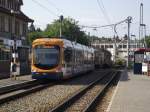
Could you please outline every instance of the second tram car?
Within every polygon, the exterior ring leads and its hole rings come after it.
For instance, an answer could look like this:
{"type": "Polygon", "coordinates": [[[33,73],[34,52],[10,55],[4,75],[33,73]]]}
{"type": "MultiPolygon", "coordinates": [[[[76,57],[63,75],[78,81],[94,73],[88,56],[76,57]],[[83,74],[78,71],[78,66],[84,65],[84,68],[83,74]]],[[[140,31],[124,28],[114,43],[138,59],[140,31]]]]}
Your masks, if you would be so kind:
{"type": "Polygon", "coordinates": [[[69,40],[57,38],[41,38],[34,41],[33,40],[32,49],[32,68],[31,70],[32,74],[32,78],[37,79],[64,79],[72,77],[85,72],[90,71],[94,69],[94,49],[90,47],[79,44],[78,43],[69,41],[69,40]]]}
{"type": "Polygon", "coordinates": [[[95,49],[95,59],[94,57],[95,68],[108,68],[112,66],[112,62],[111,58],[112,56],[110,52],[104,49],[97,49],[99,48],[95,49]]]}

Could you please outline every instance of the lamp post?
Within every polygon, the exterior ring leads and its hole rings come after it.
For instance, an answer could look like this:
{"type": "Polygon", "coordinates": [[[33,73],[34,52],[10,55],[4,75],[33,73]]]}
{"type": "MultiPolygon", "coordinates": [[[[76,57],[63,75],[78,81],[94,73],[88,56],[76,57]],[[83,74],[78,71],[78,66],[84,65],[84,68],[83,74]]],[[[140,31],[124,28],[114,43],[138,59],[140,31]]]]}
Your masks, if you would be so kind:
{"type": "Polygon", "coordinates": [[[62,14],[60,17],[60,39],[62,36],[62,23],[64,18],[62,14]]]}

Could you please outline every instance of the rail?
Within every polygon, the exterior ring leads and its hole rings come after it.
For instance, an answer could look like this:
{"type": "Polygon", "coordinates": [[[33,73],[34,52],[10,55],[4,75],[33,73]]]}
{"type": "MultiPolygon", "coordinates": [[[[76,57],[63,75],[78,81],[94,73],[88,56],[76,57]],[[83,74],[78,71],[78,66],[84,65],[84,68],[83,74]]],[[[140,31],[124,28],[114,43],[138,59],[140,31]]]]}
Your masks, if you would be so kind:
{"type": "Polygon", "coordinates": [[[76,102],[82,97],[90,90],[96,86],[97,84],[98,83],[102,81],[107,79],[110,74],[111,74],[111,77],[108,81],[100,90],[96,96],[91,102],[88,106],[86,106],[84,110],[85,112],[90,110],[92,106],[96,100],[103,92],[112,80],[116,75],[118,73],[114,72],[109,72],[107,73],[102,77],[89,84],[89,85],[79,91],[71,96],[71,97],[66,100],[49,111],[49,112],[53,112],[64,111],[69,110],[67,109],[72,107],[70,106],[73,106],[75,103],[76,102]]]}

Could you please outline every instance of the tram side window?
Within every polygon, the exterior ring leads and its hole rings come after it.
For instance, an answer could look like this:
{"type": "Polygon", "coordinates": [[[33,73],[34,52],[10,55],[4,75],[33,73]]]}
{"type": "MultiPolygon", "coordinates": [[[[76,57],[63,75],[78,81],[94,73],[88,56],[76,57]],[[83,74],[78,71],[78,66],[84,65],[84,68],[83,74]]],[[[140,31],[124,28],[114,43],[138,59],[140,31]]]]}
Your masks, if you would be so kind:
{"type": "Polygon", "coordinates": [[[87,52],[87,64],[89,64],[89,52],[87,52]]]}
{"type": "Polygon", "coordinates": [[[79,65],[82,64],[82,51],[78,50],[78,55],[77,53],[78,59],[78,63],[79,65]]]}
{"type": "Polygon", "coordinates": [[[87,51],[85,51],[84,56],[84,64],[87,64],[87,51]]]}
{"type": "Polygon", "coordinates": [[[65,60],[67,63],[71,62],[72,58],[72,53],[73,53],[71,48],[66,48],[64,51],[64,56],[65,60]]]}
{"type": "Polygon", "coordinates": [[[79,65],[80,63],[80,54],[79,50],[76,50],[76,64],[79,65]]]}

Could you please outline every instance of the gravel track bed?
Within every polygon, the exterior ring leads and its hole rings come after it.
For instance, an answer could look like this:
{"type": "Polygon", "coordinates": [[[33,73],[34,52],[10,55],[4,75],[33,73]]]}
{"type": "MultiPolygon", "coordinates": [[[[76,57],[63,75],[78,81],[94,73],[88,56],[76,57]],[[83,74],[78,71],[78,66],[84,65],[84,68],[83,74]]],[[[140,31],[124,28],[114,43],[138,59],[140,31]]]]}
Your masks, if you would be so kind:
{"type": "Polygon", "coordinates": [[[97,95],[98,92],[101,86],[99,85],[95,86],[92,90],[88,91],[88,93],[87,93],[79,100],[74,104],[72,104],[74,105],[70,107],[64,112],[82,112],[90,102],[91,102],[95,95],[97,95]]]}
{"type": "Polygon", "coordinates": [[[102,102],[98,105],[97,106],[95,112],[106,112],[107,109],[111,100],[113,94],[115,89],[115,87],[110,87],[112,88],[109,88],[107,93],[105,95],[101,101],[102,102]]]}
{"type": "Polygon", "coordinates": [[[96,107],[95,112],[106,112],[108,107],[110,103],[114,92],[118,83],[118,81],[120,77],[120,75],[118,75],[116,79],[117,80],[113,82],[113,83],[108,89],[106,93],[105,95],[104,93],[104,98],[103,96],[102,101],[101,99],[99,103],[96,107]]]}
{"type": "Polygon", "coordinates": [[[111,76],[108,76],[103,79],[99,82],[93,87],[89,90],[78,100],[71,106],[68,108],[67,109],[65,112],[80,112],[84,111],[85,107],[86,109],[87,107],[99,92],[100,91],[104,88],[105,84],[107,84],[110,79],[113,75],[108,74],[111,76]]]}
{"type": "Polygon", "coordinates": [[[33,94],[31,94],[22,98],[0,105],[0,112],[49,112],[47,111],[60,103],[65,99],[67,98],[75,92],[80,89],[84,87],[95,79],[105,73],[103,72],[97,71],[92,73],[91,73],[88,75],[82,77],[78,77],[73,80],[69,81],[69,80],[59,85],[56,85],[40,91],[33,94]],[[97,75],[98,74],[100,75],[97,75]]]}

